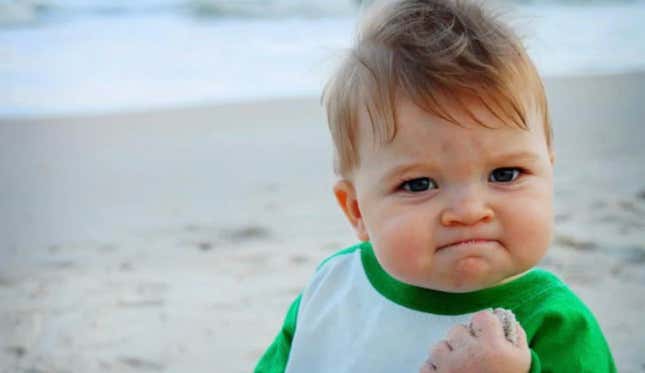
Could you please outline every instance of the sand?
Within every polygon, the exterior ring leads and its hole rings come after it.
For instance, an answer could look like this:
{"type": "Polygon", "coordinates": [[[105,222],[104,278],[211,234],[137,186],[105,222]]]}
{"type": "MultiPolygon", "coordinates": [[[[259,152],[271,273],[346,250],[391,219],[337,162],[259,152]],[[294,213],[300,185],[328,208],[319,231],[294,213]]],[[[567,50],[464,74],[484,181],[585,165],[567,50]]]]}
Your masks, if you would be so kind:
{"type": "MultiPolygon", "coordinates": [[[[0,119],[0,372],[249,372],[278,330],[287,307],[323,258],[356,241],[332,198],[331,146],[317,97],[290,99],[128,113],[37,119],[0,119]]],[[[546,80],[556,137],[556,235],[552,249],[541,265],[561,275],[594,311],[612,347],[620,372],[645,372],[643,312],[645,305],[645,103],[645,72],[611,76],[555,78],[546,80]]]]}

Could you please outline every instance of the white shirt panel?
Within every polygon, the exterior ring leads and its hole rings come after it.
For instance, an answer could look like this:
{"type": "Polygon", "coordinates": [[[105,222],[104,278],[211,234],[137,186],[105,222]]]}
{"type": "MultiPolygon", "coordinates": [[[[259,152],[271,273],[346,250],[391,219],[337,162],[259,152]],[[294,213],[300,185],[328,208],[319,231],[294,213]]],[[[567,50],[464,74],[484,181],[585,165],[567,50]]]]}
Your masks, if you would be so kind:
{"type": "Polygon", "coordinates": [[[298,313],[296,328],[286,369],[286,373],[314,373],[318,372],[351,373],[367,372],[372,373],[417,372],[428,356],[429,348],[445,337],[452,326],[469,321],[471,314],[452,316],[430,314],[406,308],[387,299],[374,289],[365,274],[362,263],[360,249],[352,253],[340,255],[331,259],[321,267],[303,292],[298,313]]]}

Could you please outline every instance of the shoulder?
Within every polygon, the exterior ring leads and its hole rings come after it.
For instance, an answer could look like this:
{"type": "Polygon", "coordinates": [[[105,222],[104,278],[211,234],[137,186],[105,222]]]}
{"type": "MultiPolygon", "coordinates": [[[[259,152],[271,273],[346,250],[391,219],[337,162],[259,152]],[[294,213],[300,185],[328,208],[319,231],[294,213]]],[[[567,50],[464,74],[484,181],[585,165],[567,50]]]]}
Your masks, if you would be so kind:
{"type": "Polygon", "coordinates": [[[540,270],[537,280],[542,282],[544,290],[539,291],[519,307],[517,312],[518,318],[526,332],[530,347],[539,355],[544,371],[577,371],[581,372],[596,371],[614,371],[613,360],[609,347],[598,323],[591,310],[587,306],[565,283],[552,273],[544,270],[540,270]],[[604,367],[598,370],[589,370],[595,363],[597,367],[604,367]]]}
{"type": "Polygon", "coordinates": [[[369,245],[365,242],[361,242],[338,251],[324,259],[317,267],[317,272],[324,268],[327,264],[335,262],[342,261],[350,259],[353,255],[360,254],[363,249],[369,245]]]}
{"type": "Polygon", "coordinates": [[[542,269],[534,269],[535,274],[533,278],[536,283],[533,289],[538,289],[531,294],[520,307],[521,311],[527,319],[536,318],[544,319],[549,318],[593,318],[593,314],[580,298],[571,290],[571,288],[552,272],[542,269]]]}
{"type": "Polygon", "coordinates": [[[330,292],[337,291],[339,288],[348,286],[354,281],[356,276],[363,275],[363,270],[361,254],[366,243],[360,243],[341,250],[325,258],[319,265],[303,291],[303,299],[306,304],[314,295],[319,296],[324,294],[328,296],[330,292]]]}

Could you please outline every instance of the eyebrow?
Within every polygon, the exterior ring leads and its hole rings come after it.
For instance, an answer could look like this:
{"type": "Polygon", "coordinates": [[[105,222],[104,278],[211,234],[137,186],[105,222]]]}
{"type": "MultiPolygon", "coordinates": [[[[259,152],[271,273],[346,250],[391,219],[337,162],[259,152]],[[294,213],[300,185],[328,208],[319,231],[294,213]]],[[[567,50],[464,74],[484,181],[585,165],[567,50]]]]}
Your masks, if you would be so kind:
{"type": "Polygon", "coordinates": [[[424,170],[433,169],[435,165],[427,163],[420,164],[422,163],[402,163],[395,166],[389,170],[382,176],[381,180],[384,181],[390,180],[394,178],[398,175],[405,174],[411,170],[423,168],[424,170]]]}
{"type": "Polygon", "coordinates": [[[520,151],[518,152],[512,152],[500,154],[496,154],[491,157],[492,160],[497,162],[502,161],[523,161],[534,162],[540,157],[536,153],[528,151],[520,151]]]}

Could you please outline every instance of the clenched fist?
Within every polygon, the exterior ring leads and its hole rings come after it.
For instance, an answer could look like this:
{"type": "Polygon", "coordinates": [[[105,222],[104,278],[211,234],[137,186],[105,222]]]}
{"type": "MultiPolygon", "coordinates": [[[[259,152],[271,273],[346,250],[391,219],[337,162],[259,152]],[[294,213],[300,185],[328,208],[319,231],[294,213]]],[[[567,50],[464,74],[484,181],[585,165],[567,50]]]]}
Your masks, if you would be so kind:
{"type": "Polygon", "coordinates": [[[446,338],[431,348],[429,358],[420,369],[420,373],[526,373],[530,370],[531,357],[527,342],[525,333],[510,311],[497,309],[493,312],[489,310],[481,311],[473,315],[470,325],[457,325],[450,330],[446,338]]]}

